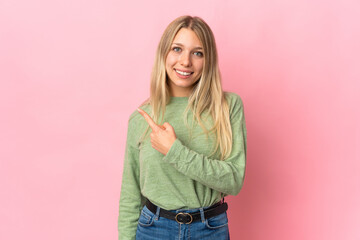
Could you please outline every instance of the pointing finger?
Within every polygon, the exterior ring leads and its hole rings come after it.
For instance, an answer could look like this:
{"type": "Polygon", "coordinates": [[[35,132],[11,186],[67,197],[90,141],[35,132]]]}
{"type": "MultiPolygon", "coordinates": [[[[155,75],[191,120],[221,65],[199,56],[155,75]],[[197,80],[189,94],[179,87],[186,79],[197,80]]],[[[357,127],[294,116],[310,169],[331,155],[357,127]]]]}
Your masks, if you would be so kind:
{"type": "Polygon", "coordinates": [[[148,123],[152,129],[152,130],[156,130],[160,128],[162,128],[163,130],[163,128],[156,124],[153,120],[146,112],[139,108],[136,109],[139,111],[139,112],[145,119],[148,123]]]}

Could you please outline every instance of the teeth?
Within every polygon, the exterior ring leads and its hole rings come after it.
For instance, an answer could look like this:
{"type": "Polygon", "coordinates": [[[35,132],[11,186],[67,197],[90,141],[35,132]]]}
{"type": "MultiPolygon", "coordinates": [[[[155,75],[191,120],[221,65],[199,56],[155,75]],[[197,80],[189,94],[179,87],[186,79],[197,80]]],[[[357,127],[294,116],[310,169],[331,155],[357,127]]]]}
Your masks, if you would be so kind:
{"type": "Polygon", "coordinates": [[[176,72],[182,75],[187,76],[191,74],[191,73],[184,72],[177,70],[176,71],[176,72]]]}

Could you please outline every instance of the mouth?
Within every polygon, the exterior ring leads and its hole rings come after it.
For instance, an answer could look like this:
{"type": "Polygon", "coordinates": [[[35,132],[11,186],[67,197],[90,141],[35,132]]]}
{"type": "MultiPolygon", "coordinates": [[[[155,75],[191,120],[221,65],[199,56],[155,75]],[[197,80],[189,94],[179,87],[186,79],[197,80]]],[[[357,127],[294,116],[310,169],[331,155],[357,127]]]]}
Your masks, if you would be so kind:
{"type": "Polygon", "coordinates": [[[193,72],[185,70],[179,70],[174,68],[175,72],[181,75],[182,76],[186,76],[184,77],[189,76],[195,72],[193,72]]]}

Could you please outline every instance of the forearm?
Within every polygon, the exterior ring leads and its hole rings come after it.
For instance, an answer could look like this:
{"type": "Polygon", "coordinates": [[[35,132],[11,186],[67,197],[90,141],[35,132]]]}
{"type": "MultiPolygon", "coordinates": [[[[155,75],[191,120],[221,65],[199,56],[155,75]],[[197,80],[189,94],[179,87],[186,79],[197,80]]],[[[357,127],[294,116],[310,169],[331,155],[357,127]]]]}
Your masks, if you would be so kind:
{"type": "Polygon", "coordinates": [[[237,195],[241,189],[243,184],[245,172],[245,151],[240,151],[238,148],[234,150],[237,153],[232,155],[229,159],[222,161],[214,159],[211,159],[204,155],[196,152],[183,145],[181,141],[177,139],[172,146],[166,156],[164,156],[163,160],[169,163],[180,172],[189,177],[215,190],[231,195],[237,195]]]}

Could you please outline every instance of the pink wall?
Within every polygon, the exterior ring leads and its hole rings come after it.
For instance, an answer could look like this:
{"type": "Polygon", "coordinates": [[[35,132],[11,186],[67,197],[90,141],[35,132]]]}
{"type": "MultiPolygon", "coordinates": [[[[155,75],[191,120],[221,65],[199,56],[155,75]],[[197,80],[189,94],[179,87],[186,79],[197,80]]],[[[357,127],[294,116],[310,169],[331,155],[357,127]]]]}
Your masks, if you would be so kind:
{"type": "Polygon", "coordinates": [[[117,239],[118,204],[128,116],[148,96],[150,73],[157,44],[164,29],[171,20],[183,14],[197,15],[204,18],[214,30],[218,46],[224,89],[239,93],[244,100],[248,134],[248,160],[245,184],[239,196],[228,198],[229,205],[230,232],[232,239],[259,240],[267,239],[286,240],[322,239],[331,240],[360,239],[360,191],[359,162],[360,82],[359,60],[360,52],[359,1],[311,0],[198,1],[186,0],[180,2],[158,1],[131,1],[91,0],[87,1],[3,0],[0,4],[0,123],[0,239],[38,239],[42,240],[85,239],[89,240],[117,239]]]}

